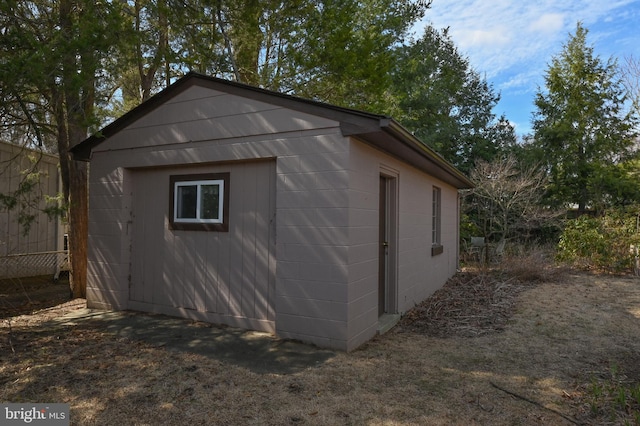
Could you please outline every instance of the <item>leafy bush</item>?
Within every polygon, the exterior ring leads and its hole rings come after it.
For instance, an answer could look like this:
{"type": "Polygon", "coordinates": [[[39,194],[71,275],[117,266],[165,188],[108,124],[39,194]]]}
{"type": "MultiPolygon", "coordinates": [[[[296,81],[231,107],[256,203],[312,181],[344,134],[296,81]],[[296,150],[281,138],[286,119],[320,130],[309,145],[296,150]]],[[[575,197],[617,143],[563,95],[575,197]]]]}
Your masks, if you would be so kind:
{"type": "Polygon", "coordinates": [[[631,271],[634,265],[635,256],[630,249],[632,245],[640,247],[639,218],[639,208],[633,209],[613,209],[598,217],[582,216],[567,222],[558,246],[558,260],[570,263],[579,266],[617,273],[631,271]]]}

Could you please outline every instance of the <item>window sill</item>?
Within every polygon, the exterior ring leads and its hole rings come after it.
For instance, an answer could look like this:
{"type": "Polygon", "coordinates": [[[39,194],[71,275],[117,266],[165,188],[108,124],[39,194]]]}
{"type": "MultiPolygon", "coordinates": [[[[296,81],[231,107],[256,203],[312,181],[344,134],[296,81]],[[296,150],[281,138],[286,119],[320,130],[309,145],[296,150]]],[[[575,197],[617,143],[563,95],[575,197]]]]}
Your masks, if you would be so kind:
{"type": "Polygon", "coordinates": [[[441,245],[433,245],[431,249],[431,255],[434,256],[442,254],[444,251],[444,247],[441,245]]]}
{"type": "Polygon", "coordinates": [[[228,224],[224,223],[220,224],[216,223],[209,224],[205,223],[182,223],[170,221],[169,226],[169,230],[194,231],[222,232],[228,232],[229,228],[228,224]]]}

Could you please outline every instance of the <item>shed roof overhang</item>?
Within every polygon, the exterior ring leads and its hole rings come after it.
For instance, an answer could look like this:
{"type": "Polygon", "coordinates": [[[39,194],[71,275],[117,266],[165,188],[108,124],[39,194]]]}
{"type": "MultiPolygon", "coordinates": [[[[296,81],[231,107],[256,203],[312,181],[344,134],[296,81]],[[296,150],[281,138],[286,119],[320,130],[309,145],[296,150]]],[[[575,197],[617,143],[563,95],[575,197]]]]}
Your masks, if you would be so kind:
{"type": "Polygon", "coordinates": [[[371,145],[459,189],[472,188],[474,184],[461,172],[390,117],[337,106],[292,96],[222,79],[191,72],[164,90],[122,116],[82,142],[69,149],[76,160],[90,161],[92,150],[98,145],[174,96],[195,85],[205,87],[303,112],[338,121],[344,136],[351,136],[371,145]]]}
{"type": "Polygon", "coordinates": [[[374,131],[356,133],[352,135],[383,151],[459,189],[472,188],[473,184],[466,176],[398,123],[390,118],[380,120],[378,129],[374,131]]]}

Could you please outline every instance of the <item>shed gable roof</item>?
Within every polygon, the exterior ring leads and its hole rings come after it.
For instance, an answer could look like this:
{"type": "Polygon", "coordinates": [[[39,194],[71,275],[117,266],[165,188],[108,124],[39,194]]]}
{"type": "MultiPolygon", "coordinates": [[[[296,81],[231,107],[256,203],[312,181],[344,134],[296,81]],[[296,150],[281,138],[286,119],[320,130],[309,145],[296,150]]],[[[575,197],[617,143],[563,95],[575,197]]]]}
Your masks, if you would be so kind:
{"type": "Polygon", "coordinates": [[[114,121],[95,134],[70,149],[76,160],[89,161],[93,148],[192,86],[200,86],[310,114],[339,122],[341,131],[344,136],[353,136],[414,166],[460,189],[474,186],[467,177],[390,117],[337,106],[287,95],[239,83],[191,72],[167,88],[114,121]]]}

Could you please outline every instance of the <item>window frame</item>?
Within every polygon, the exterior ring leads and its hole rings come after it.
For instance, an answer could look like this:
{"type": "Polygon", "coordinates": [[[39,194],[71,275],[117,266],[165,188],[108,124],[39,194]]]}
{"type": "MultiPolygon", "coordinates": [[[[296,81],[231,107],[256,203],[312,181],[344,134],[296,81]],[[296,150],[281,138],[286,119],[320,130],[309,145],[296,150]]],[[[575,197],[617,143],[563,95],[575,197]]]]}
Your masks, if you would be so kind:
{"type": "MultiPolygon", "coordinates": [[[[229,213],[230,173],[209,173],[205,174],[170,175],[169,229],[174,230],[185,230],[223,232],[228,232],[229,228],[229,213]],[[201,187],[208,184],[212,184],[219,185],[219,217],[215,219],[209,219],[193,218],[181,219],[177,218],[177,189],[182,186],[197,186],[197,191],[196,206],[200,206],[201,200],[201,187]]],[[[198,207],[196,207],[196,215],[199,215],[198,207]]]]}
{"type": "Polygon", "coordinates": [[[442,207],[442,189],[436,186],[432,186],[432,225],[431,236],[432,240],[431,255],[434,256],[443,253],[443,248],[441,236],[442,207]]]}

